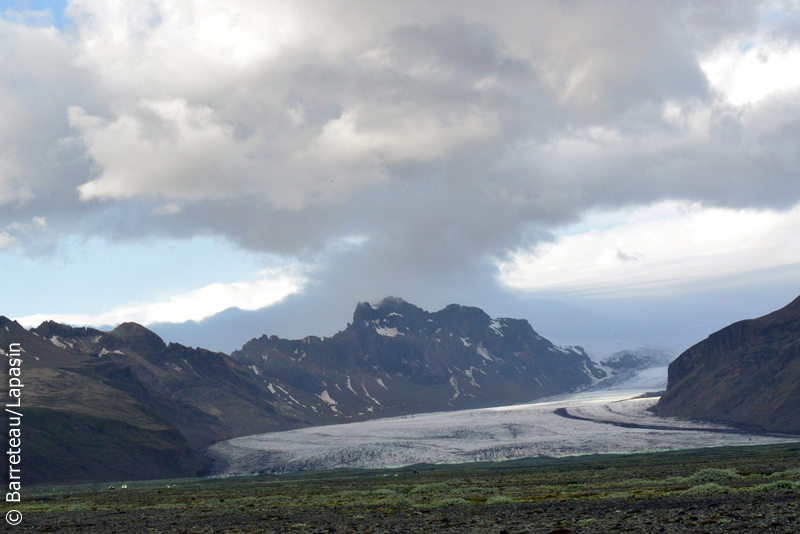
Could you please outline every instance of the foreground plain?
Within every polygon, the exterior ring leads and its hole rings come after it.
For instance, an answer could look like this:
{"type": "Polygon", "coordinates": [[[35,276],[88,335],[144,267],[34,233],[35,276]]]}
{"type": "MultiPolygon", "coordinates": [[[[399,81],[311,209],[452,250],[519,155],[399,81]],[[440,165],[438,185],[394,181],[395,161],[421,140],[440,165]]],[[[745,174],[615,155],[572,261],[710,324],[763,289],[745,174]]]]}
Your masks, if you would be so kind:
{"type": "Polygon", "coordinates": [[[769,445],[712,448],[658,453],[527,459],[508,462],[450,465],[421,465],[414,468],[370,470],[343,470],[243,477],[128,483],[128,489],[93,491],[91,486],[28,489],[20,509],[24,523],[10,530],[17,532],[87,532],[110,533],[145,532],[185,533],[259,532],[264,533],[433,532],[510,533],[677,532],[797,532],[800,525],[800,442],[769,445]]]}

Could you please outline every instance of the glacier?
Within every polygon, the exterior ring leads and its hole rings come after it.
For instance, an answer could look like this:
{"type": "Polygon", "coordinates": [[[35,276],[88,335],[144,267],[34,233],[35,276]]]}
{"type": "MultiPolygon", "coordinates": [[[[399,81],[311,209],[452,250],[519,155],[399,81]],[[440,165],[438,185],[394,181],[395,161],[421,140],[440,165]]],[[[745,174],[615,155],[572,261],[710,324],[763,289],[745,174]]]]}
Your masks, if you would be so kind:
{"type": "Polygon", "coordinates": [[[562,395],[523,405],[413,415],[247,436],[216,443],[206,450],[212,475],[238,475],[341,468],[370,468],[393,467],[426,463],[430,464],[509,460],[530,457],[642,452],[733,445],[749,445],[797,441],[797,436],[752,434],[719,424],[659,417],[647,410],[658,401],[657,397],[641,395],[666,384],[666,366],[643,371],[625,383],[610,389],[562,395]]]}

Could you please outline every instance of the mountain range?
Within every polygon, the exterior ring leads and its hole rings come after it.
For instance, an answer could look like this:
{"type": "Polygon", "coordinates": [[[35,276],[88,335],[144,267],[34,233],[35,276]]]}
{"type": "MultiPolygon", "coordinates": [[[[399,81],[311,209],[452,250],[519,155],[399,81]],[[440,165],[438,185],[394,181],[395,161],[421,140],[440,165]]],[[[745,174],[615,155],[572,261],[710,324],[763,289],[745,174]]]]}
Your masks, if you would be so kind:
{"type": "Polygon", "coordinates": [[[252,340],[230,355],[163,341],[158,335],[135,323],[123,323],[110,332],[46,322],[28,331],[6,317],[0,317],[0,347],[19,342],[24,350],[22,409],[24,413],[25,479],[28,484],[195,476],[203,470],[202,449],[215,442],[249,434],[407,414],[515,404],[587,388],[617,371],[597,364],[579,347],[559,347],[537,334],[525,319],[493,319],[478,308],[452,305],[432,314],[400,299],[390,297],[375,305],[358,303],[351,324],[332,337],[288,340],[268,335],[252,340]]]}
{"type": "Polygon", "coordinates": [[[526,320],[493,319],[478,308],[452,305],[432,314],[398,298],[388,298],[373,306],[364,302],[357,305],[351,325],[330,338],[307,337],[301,340],[286,340],[264,336],[250,341],[231,356],[255,371],[277,397],[335,422],[426,412],[452,410],[520,403],[589,386],[608,375],[579,347],[558,347],[537,334],[526,320]]]}
{"type": "Polygon", "coordinates": [[[680,355],[669,367],[667,388],[654,410],[662,416],[676,416],[711,421],[732,423],[749,429],[783,433],[800,434],[800,296],[784,308],[759,318],[737,322],[713,334],[680,355]]]}
{"type": "MultiPolygon", "coordinates": [[[[0,354],[14,342],[22,346],[23,473],[27,484],[166,478],[194,476],[204,471],[203,450],[213,443],[245,435],[392,416],[507,405],[580,390],[617,385],[639,369],[667,364],[671,356],[655,349],[618,352],[597,363],[580,347],[559,347],[536,333],[525,319],[492,318],[478,308],[451,305],[433,314],[395,297],[376,304],[358,303],[351,323],[332,337],[289,340],[267,335],[252,340],[230,355],[163,341],[157,334],[135,323],[123,323],[110,332],[46,322],[30,330],[0,316],[0,354]]],[[[687,350],[669,365],[668,387],[654,410],[661,415],[733,423],[754,430],[800,434],[800,297],[786,307],[761,318],[734,323],[687,350]]],[[[9,380],[2,380],[0,392],[8,399],[9,380]]],[[[7,433],[8,419],[2,419],[2,431],[7,433]]]]}

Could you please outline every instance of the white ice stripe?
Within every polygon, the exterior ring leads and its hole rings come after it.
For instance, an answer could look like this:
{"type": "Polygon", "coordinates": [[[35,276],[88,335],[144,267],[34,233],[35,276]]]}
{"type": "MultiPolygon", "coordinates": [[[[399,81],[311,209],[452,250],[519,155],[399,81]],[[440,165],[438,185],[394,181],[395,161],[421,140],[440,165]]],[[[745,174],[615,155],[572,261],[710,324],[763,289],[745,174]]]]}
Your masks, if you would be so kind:
{"type": "Polygon", "coordinates": [[[475,380],[473,375],[473,371],[477,369],[474,367],[470,367],[470,368],[463,371],[462,371],[470,380],[470,384],[472,385],[480,388],[480,386],[475,380]]]}
{"type": "Polygon", "coordinates": [[[59,348],[66,349],[68,345],[70,348],[74,348],[74,343],[64,340],[62,342],[58,336],[54,335],[50,338],[50,342],[59,348]]]}
{"type": "Polygon", "coordinates": [[[186,359],[182,359],[182,360],[192,371],[197,377],[202,379],[202,376],[197,373],[191,365],[186,359]]]}
{"type": "Polygon", "coordinates": [[[500,321],[496,319],[492,319],[490,322],[490,328],[496,332],[494,333],[496,333],[502,337],[504,336],[503,331],[502,333],[501,329],[503,326],[500,322],[500,321]]]}
{"type": "Polygon", "coordinates": [[[477,350],[478,354],[484,358],[486,360],[490,361],[494,361],[494,359],[488,351],[482,346],[482,342],[480,342],[476,350],[477,350]]]}
{"type": "Polygon", "coordinates": [[[317,395],[321,400],[325,402],[331,406],[333,406],[337,405],[337,402],[331,397],[330,396],[327,390],[324,390],[321,394],[317,395]]]}
{"type": "Polygon", "coordinates": [[[366,389],[365,385],[362,383],[361,385],[364,392],[368,398],[378,405],[381,405],[381,403],[370,395],[366,389]]]}
{"type": "Polygon", "coordinates": [[[451,376],[449,380],[450,385],[452,386],[454,390],[454,394],[452,398],[449,400],[455,400],[460,394],[458,386],[458,380],[453,376],[451,376]]]}
{"type": "Polygon", "coordinates": [[[348,389],[356,395],[358,395],[357,394],[353,388],[352,386],[350,377],[348,375],[347,380],[347,389],[348,389]]]}

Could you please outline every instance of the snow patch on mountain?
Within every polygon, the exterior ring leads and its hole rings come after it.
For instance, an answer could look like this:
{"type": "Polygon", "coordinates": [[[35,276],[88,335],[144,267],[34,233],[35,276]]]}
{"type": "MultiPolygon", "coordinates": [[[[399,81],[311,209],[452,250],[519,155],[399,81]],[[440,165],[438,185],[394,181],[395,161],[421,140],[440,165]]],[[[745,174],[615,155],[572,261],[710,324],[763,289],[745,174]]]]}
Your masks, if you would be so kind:
{"type": "Polygon", "coordinates": [[[317,395],[321,400],[325,402],[329,405],[331,406],[335,406],[338,404],[329,394],[327,390],[324,390],[323,392],[318,395],[317,395]]]}
{"type": "Polygon", "coordinates": [[[370,395],[366,388],[364,384],[362,383],[361,385],[364,392],[367,397],[373,402],[378,405],[381,405],[381,403],[376,399],[370,395]]]}
{"type": "Polygon", "coordinates": [[[352,385],[350,377],[346,377],[347,383],[346,387],[355,395],[357,396],[357,394],[353,388],[352,385]]]}
{"type": "Polygon", "coordinates": [[[449,380],[450,385],[452,386],[454,390],[454,394],[452,398],[449,400],[455,400],[460,394],[458,386],[458,380],[453,376],[451,376],[449,380]]]}
{"type": "Polygon", "coordinates": [[[482,342],[480,342],[476,349],[477,353],[486,360],[489,361],[494,361],[494,359],[488,351],[483,347],[482,342]]]}
{"type": "Polygon", "coordinates": [[[376,325],[375,329],[378,334],[382,336],[389,337],[395,337],[399,335],[405,335],[399,331],[396,327],[381,327],[376,325]]]}
{"type": "Polygon", "coordinates": [[[73,348],[74,344],[68,341],[64,340],[64,343],[60,340],[59,336],[53,335],[49,340],[52,344],[61,349],[66,349],[68,345],[70,349],[73,348]]]}
{"type": "Polygon", "coordinates": [[[504,337],[504,335],[501,329],[503,326],[498,319],[492,319],[490,322],[489,327],[502,337],[504,337]]]}

